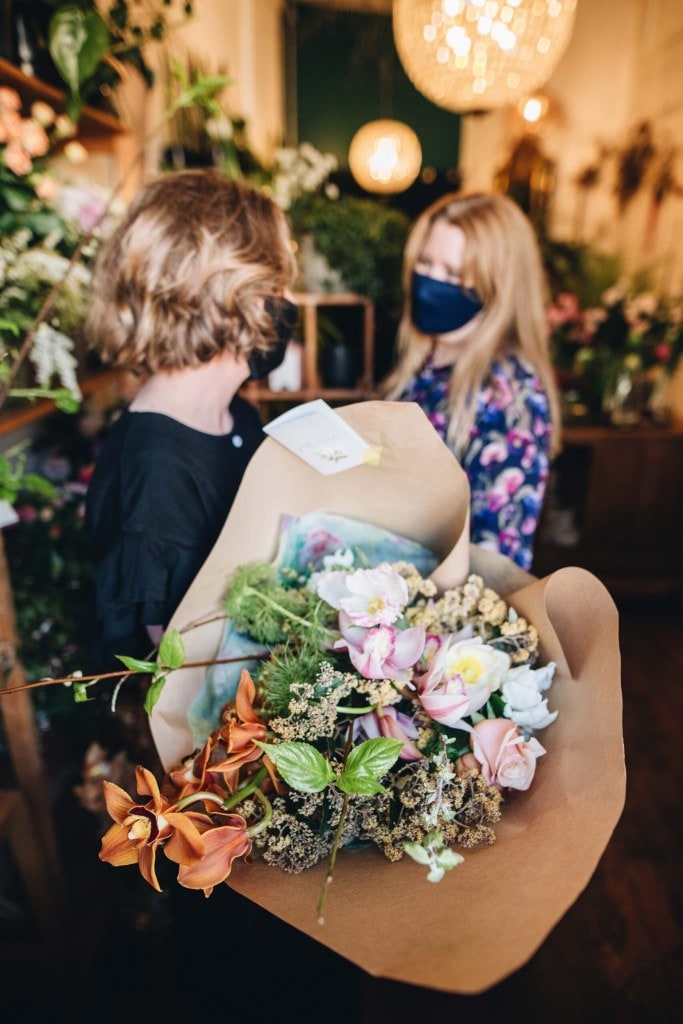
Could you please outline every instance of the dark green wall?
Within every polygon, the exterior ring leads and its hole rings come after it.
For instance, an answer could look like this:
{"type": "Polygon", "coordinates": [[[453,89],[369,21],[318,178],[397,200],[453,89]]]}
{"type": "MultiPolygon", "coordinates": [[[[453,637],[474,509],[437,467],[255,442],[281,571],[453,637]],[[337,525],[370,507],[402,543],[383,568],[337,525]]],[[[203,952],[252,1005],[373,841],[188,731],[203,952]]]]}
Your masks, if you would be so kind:
{"type": "Polygon", "coordinates": [[[405,122],[418,134],[423,152],[423,165],[444,173],[458,167],[460,117],[434,105],[415,89],[404,72],[394,46],[390,15],[366,14],[350,11],[335,11],[300,2],[290,9],[290,46],[295,46],[297,142],[310,142],[321,150],[335,153],[342,168],[348,167],[348,148],[355,132],[366,122],[380,118],[392,118],[405,122]]]}

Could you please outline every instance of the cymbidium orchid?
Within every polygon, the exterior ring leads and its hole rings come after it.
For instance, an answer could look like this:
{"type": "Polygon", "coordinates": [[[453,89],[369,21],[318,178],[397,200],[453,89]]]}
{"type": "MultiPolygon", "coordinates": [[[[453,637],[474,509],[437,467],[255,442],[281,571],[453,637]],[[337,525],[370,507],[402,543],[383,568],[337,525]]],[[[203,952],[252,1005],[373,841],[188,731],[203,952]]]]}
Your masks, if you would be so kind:
{"type": "Polygon", "coordinates": [[[137,803],[117,785],[107,781],[103,782],[105,802],[108,812],[115,822],[103,837],[99,856],[101,860],[117,866],[137,863],[142,876],[158,891],[162,891],[156,875],[155,862],[158,849],[163,846],[165,855],[177,863],[187,865],[195,864],[204,856],[205,846],[200,831],[188,815],[180,811],[161,795],[158,784],[153,774],[139,765],[136,771],[136,786],[138,794],[152,798],[145,803],[137,803]]]}
{"type": "Polygon", "coordinates": [[[425,629],[421,626],[398,629],[390,625],[381,625],[371,628],[354,625],[348,614],[340,611],[339,622],[342,638],[334,643],[334,648],[338,650],[346,650],[354,667],[366,679],[392,679],[402,682],[410,681],[412,674],[412,668],[420,658],[425,642],[425,629]]]}
{"type": "MultiPolygon", "coordinates": [[[[505,673],[510,668],[510,659],[508,655],[485,643],[479,636],[455,641],[452,636],[443,638],[426,672],[416,680],[419,698],[427,714],[437,722],[454,728],[462,719],[483,707],[493,692],[499,688],[505,673]]],[[[434,640],[430,637],[430,644],[434,646],[434,640]]]]}
{"type": "Polygon", "coordinates": [[[356,742],[361,736],[370,739],[383,737],[402,740],[403,746],[398,756],[400,760],[409,761],[422,760],[424,756],[413,741],[419,734],[418,730],[410,716],[390,706],[380,707],[356,719],[353,725],[353,738],[356,742]]]}

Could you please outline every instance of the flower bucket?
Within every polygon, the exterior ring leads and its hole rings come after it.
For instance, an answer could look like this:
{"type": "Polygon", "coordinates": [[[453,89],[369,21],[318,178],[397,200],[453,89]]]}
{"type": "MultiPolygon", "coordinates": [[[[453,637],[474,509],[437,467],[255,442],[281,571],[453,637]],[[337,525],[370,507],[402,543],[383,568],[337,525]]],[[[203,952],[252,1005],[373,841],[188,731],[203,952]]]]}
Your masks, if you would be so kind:
{"type": "MultiPolygon", "coordinates": [[[[392,864],[376,848],[339,852],[325,925],[318,924],[316,906],[327,868],[323,863],[294,876],[260,862],[236,864],[228,880],[230,887],[375,976],[449,992],[479,994],[524,965],[588,884],[623,809],[625,789],[617,610],[604,586],[586,570],[566,567],[538,581],[505,558],[469,544],[469,493],[466,475],[416,404],[372,401],[343,407],[337,413],[380,455],[369,463],[326,477],[269,437],[253,458],[221,535],[169,624],[183,632],[188,662],[214,657],[220,641],[222,600],[229,575],[240,564],[274,557],[281,517],[321,510],[374,523],[426,546],[440,560],[431,577],[440,590],[463,582],[471,571],[478,574],[539,630],[542,659],[557,662],[552,701],[560,716],[543,732],[547,752],[529,792],[514,794],[505,808],[494,846],[469,850],[465,861],[437,885],[427,882],[421,868],[406,857],[392,864]]],[[[171,673],[151,717],[151,730],[163,765],[168,769],[194,748],[187,711],[204,684],[204,669],[181,669],[171,673]]]]}

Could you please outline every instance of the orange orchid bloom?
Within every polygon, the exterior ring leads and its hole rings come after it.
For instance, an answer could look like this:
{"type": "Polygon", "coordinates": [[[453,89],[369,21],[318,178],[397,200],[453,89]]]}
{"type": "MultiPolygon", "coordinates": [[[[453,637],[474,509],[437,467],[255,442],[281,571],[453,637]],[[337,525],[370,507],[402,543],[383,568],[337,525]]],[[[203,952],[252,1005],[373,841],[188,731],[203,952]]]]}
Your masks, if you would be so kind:
{"type": "Polygon", "coordinates": [[[138,794],[152,798],[145,804],[136,802],[120,787],[108,781],[104,782],[104,794],[107,811],[116,823],[103,835],[99,859],[115,866],[120,866],[137,863],[142,876],[156,891],[161,891],[155,868],[156,853],[161,847],[169,859],[182,865],[193,865],[205,855],[205,844],[200,831],[189,815],[180,812],[161,795],[157,781],[149,770],[138,765],[136,769],[136,786],[138,794]]]}
{"type": "Polygon", "coordinates": [[[222,772],[213,770],[212,761],[222,762],[223,753],[217,746],[218,742],[218,731],[214,731],[200,750],[186,758],[168,773],[167,780],[172,784],[164,786],[163,793],[172,793],[174,799],[180,800],[186,796],[199,791],[206,792],[212,792],[221,797],[225,795],[225,782],[222,772]]]}
{"type": "Polygon", "coordinates": [[[248,670],[243,670],[241,674],[234,709],[227,712],[225,722],[219,731],[219,738],[227,753],[224,759],[211,765],[211,770],[225,774],[225,783],[233,793],[238,782],[239,770],[242,766],[262,757],[263,753],[255,740],[265,740],[267,735],[267,727],[255,711],[253,704],[256,693],[255,685],[248,670]]]}
{"type": "Polygon", "coordinates": [[[234,814],[221,815],[226,824],[214,827],[203,833],[205,852],[200,860],[190,865],[181,864],[178,874],[178,882],[186,888],[202,890],[207,898],[211,895],[214,887],[227,879],[231,872],[234,860],[240,857],[246,857],[251,851],[252,843],[247,833],[247,823],[241,816],[234,814]]]}

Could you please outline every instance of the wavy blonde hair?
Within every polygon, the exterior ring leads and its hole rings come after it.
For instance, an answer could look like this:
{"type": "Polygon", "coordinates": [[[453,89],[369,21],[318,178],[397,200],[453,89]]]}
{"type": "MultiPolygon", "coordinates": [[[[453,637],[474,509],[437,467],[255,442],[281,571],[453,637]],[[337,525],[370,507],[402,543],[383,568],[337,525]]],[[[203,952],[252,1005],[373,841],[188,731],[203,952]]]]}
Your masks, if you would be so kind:
{"type": "Polygon", "coordinates": [[[244,356],[254,348],[267,350],[276,338],[273,320],[263,309],[263,297],[284,292],[294,281],[295,267],[287,222],[281,210],[268,196],[237,181],[230,181],[211,170],[166,173],[145,185],[132,201],[121,224],[98,252],[93,279],[93,297],[85,325],[86,335],[105,361],[143,375],[203,364],[225,349],[244,356]]]}
{"type": "Polygon", "coordinates": [[[476,334],[463,348],[453,368],[450,384],[448,442],[457,454],[462,454],[467,445],[476,412],[477,399],[494,360],[513,353],[524,357],[537,373],[548,395],[552,431],[551,453],[559,451],[560,426],[560,408],[555,374],[551,359],[545,313],[546,281],[538,244],[532,226],[518,205],[505,196],[495,194],[457,193],[444,196],[432,204],[418,217],[409,234],[404,253],[402,281],[405,299],[402,317],[398,329],[396,365],[380,388],[386,398],[397,399],[422,367],[432,349],[433,341],[413,327],[411,315],[411,278],[433,224],[440,219],[462,230],[466,240],[462,276],[476,291],[483,305],[476,334]]]}

